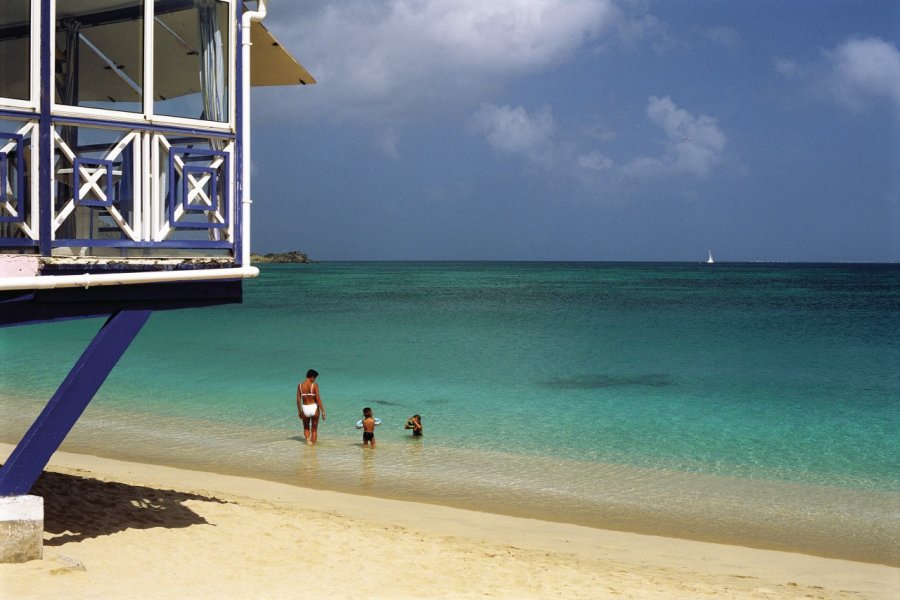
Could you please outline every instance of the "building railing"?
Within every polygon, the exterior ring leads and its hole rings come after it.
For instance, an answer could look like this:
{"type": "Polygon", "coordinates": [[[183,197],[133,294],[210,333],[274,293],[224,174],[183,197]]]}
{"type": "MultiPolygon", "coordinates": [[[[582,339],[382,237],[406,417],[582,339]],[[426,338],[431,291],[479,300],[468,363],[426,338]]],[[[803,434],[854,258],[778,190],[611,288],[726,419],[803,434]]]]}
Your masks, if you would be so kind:
{"type": "Polygon", "coordinates": [[[36,245],[38,238],[38,219],[36,183],[37,179],[37,162],[31,158],[35,157],[37,121],[13,119],[2,119],[0,123],[0,247],[19,247],[36,245]]]}
{"type": "Polygon", "coordinates": [[[41,124],[38,116],[19,116],[6,110],[0,117],[0,251],[37,252],[50,247],[52,256],[83,255],[137,257],[178,254],[185,255],[235,255],[238,223],[234,135],[227,132],[173,127],[141,126],[130,123],[58,117],[49,120],[50,156],[40,157],[37,142],[41,124]],[[39,203],[38,177],[43,173],[51,174],[50,202],[39,203]]]}

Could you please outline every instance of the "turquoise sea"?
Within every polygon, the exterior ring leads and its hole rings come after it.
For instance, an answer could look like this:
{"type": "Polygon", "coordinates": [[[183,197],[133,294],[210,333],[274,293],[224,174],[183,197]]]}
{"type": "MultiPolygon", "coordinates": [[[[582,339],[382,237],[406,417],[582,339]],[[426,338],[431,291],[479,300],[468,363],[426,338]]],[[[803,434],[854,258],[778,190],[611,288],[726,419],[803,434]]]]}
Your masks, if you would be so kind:
{"type": "MultiPolygon", "coordinates": [[[[68,438],[64,450],[271,479],[306,486],[437,503],[594,526],[777,548],[900,565],[900,265],[360,262],[262,266],[260,278],[246,282],[244,305],[155,313],[68,438]],[[296,414],[295,388],[308,368],[316,368],[328,416],[316,447],[306,448],[296,414]],[[367,405],[384,421],[376,431],[377,450],[363,450],[355,423],[367,405]],[[412,440],[402,425],[413,412],[423,415],[425,437],[412,440]]],[[[15,444],[102,323],[90,320],[0,330],[0,441],[15,444]]]]}

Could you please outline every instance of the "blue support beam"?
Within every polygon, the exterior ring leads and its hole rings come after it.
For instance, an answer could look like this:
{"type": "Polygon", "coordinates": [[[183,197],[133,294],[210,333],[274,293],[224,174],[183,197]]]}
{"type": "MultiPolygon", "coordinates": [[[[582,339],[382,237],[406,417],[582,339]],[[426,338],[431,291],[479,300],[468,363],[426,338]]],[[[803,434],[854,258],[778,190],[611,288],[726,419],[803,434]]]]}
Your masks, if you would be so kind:
{"type": "Polygon", "coordinates": [[[130,310],[118,310],[111,315],[71,370],[61,385],[0,470],[0,497],[26,495],[32,486],[116,364],[148,319],[152,311],[148,309],[130,310]]]}
{"type": "Polygon", "coordinates": [[[52,252],[51,242],[52,238],[52,224],[49,215],[53,214],[52,197],[52,135],[51,110],[55,82],[53,56],[50,51],[53,26],[51,19],[51,0],[40,0],[40,109],[38,138],[39,176],[38,184],[39,226],[39,247],[41,256],[50,256],[52,252]]]}

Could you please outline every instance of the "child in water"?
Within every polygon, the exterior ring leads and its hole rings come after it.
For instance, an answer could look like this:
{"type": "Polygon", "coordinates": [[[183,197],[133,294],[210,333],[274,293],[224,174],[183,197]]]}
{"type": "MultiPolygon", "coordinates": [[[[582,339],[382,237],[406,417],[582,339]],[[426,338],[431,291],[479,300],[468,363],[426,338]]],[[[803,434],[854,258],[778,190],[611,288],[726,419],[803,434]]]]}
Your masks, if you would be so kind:
{"type": "Polygon", "coordinates": [[[405,429],[413,429],[412,433],[413,437],[418,437],[423,435],[423,428],[420,415],[416,414],[411,417],[407,420],[405,425],[405,429]]]}
{"type": "Polygon", "coordinates": [[[362,428],[363,430],[363,447],[369,445],[373,450],[376,446],[374,435],[375,426],[379,423],[376,420],[370,407],[364,407],[363,412],[362,428]]]}

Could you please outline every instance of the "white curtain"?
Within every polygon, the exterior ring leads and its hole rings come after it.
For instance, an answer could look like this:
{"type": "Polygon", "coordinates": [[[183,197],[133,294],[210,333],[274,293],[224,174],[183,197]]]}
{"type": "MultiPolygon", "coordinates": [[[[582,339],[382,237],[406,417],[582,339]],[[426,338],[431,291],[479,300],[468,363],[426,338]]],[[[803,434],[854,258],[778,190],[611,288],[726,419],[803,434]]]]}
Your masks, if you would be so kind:
{"type": "MultiPolygon", "coordinates": [[[[75,19],[67,19],[62,22],[65,31],[64,68],[63,77],[59,91],[60,102],[68,105],[77,106],[79,102],[79,57],[80,47],[79,38],[81,23],[75,19]]],[[[62,239],[76,237],[76,221],[85,218],[86,209],[78,208],[74,216],[65,220],[57,231],[57,236],[62,239]]],[[[63,178],[57,182],[62,186],[57,189],[56,210],[60,208],[68,202],[74,188],[76,177],[74,173],[67,180],[63,178]]],[[[62,126],[60,133],[63,141],[74,153],[78,154],[78,128],[74,126],[62,126]]]]}
{"type": "Polygon", "coordinates": [[[64,67],[65,68],[64,77],[60,91],[60,99],[62,103],[70,105],[78,106],[78,77],[79,55],[79,36],[81,24],[77,19],[66,19],[63,23],[65,34],[64,67]]]}
{"type": "MultiPolygon", "coordinates": [[[[218,25],[217,6],[228,7],[214,0],[194,0],[197,11],[200,47],[200,83],[205,120],[224,122],[228,120],[228,93],[226,85],[226,48],[218,25]]],[[[211,146],[218,151],[224,149],[225,143],[221,140],[211,140],[211,146]]],[[[220,240],[220,230],[210,229],[209,236],[211,240],[220,240]]],[[[208,219],[212,222],[215,218],[209,214],[208,219]]],[[[219,190],[223,196],[226,190],[219,190]]],[[[219,198],[220,206],[223,198],[219,198]]]]}
{"type": "MultiPolygon", "coordinates": [[[[200,82],[204,111],[204,118],[211,121],[224,122],[228,120],[228,93],[226,85],[226,48],[222,38],[222,33],[218,26],[217,7],[220,3],[215,0],[194,0],[197,10],[200,46],[200,82]]],[[[222,5],[225,10],[228,5],[222,5]]]]}

